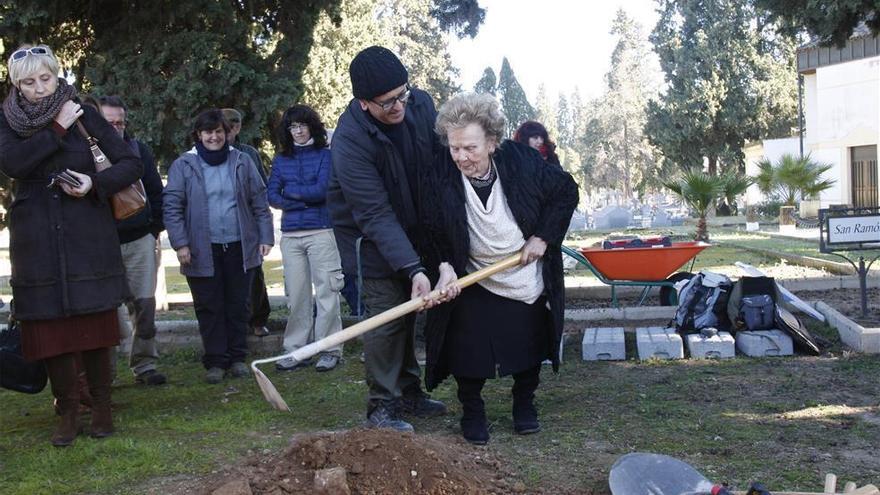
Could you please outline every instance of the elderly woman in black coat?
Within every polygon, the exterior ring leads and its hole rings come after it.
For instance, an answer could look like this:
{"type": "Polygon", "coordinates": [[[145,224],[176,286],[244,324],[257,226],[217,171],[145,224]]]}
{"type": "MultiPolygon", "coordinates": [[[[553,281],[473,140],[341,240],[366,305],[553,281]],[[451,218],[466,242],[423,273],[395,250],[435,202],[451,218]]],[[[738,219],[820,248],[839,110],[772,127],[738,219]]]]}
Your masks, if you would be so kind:
{"type": "Polygon", "coordinates": [[[440,108],[435,129],[448,150],[426,177],[422,191],[431,190],[433,194],[422,194],[421,211],[425,233],[423,251],[430,267],[439,267],[432,275],[450,303],[438,306],[428,312],[426,385],[430,391],[452,373],[456,380],[463,411],[461,425],[463,437],[473,444],[484,444],[490,439],[481,391],[486,379],[513,374],[513,426],[518,434],[530,434],[541,430],[534,401],[542,360],[550,359],[558,370],[558,349],[563,323],[564,289],[560,246],[578,199],[578,188],[570,175],[555,167],[547,167],[536,150],[512,141],[501,142],[505,122],[499,103],[491,95],[465,94],[454,97],[440,108]],[[522,264],[461,291],[456,284],[457,277],[482,268],[519,251],[522,264]]]}
{"type": "Polygon", "coordinates": [[[54,446],[71,445],[76,437],[79,394],[76,354],[80,352],[92,398],[91,437],[108,437],[113,431],[110,400],[111,372],[111,347],[119,343],[116,309],[122,301],[126,283],[114,219],[108,197],[137,180],[143,174],[140,160],[101,115],[91,107],[81,106],[75,89],[58,76],[59,64],[49,47],[24,45],[14,51],[8,61],[8,75],[13,87],[4,102],[0,125],[0,170],[14,180],[13,200],[8,212],[14,317],[22,323],[22,348],[25,359],[44,360],[61,420],[51,439],[54,446]],[[74,126],[78,119],[95,139],[114,166],[97,173],[87,141],[74,126]],[[61,171],[74,178],[67,183],[51,179],[61,171]]]}

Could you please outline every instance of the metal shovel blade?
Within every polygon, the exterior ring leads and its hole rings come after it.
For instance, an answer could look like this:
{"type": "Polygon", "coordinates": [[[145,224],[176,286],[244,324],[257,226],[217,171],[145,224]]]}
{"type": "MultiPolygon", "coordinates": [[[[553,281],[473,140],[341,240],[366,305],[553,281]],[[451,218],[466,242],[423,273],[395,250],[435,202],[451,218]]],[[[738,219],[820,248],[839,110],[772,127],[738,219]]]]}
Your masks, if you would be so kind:
{"type": "Polygon", "coordinates": [[[276,410],[290,412],[290,408],[267,376],[252,363],[251,368],[258,385],[265,398],[276,410]]]}
{"type": "Polygon", "coordinates": [[[612,495],[661,495],[710,494],[713,486],[711,482],[687,463],[665,455],[649,453],[631,453],[620,457],[612,466],[609,477],[609,485],[612,495]]]}

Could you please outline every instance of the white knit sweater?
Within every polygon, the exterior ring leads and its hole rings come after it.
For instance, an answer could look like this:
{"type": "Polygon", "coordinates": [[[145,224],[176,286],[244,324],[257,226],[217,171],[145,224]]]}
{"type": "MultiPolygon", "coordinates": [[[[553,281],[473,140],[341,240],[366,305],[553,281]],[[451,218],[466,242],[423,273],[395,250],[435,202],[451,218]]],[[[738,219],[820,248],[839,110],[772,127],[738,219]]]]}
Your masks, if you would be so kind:
{"type": "MultiPolygon", "coordinates": [[[[507,204],[507,200],[499,176],[494,183],[485,207],[466,177],[462,174],[466,196],[466,206],[470,246],[468,270],[472,272],[483,268],[521,250],[525,243],[523,234],[507,204]]],[[[544,290],[542,274],[542,261],[538,260],[525,266],[519,266],[500,272],[478,283],[490,292],[503,297],[532,304],[540,297],[544,290]]]]}

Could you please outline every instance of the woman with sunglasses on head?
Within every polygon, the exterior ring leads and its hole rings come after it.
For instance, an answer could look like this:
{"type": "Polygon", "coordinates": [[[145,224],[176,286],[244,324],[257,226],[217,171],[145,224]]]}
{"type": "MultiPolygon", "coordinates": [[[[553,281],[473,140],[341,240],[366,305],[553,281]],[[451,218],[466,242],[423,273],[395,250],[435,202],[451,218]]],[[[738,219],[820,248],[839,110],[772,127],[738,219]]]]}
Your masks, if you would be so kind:
{"type": "Polygon", "coordinates": [[[143,172],[138,159],[96,109],[81,105],[75,89],[58,76],[59,63],[46,45],[24,45],[13,52],[8,61],[8,74],[12,87],[0,117],[0,170],[14,180],[13,201],[8,211],[12,273],[10,282],[15,302],[14,315],[22,324],[22,351],[28,360],[44,360],[61,421],[50,439],[55,446],[72,445],[78,431],[79,392],[76,354],[80,352],[92,399],[90,436],[100,438],[113,434],[110,396],[112,347],[120,343],[116,309],[122,301],[126,283],[109,196],[135,182],[143,172]],[[114,166],[97,173],[87,141],[75,126],[78,119],[114,166]]]}
{"type": "MultiPolygon", "coordinates": [[[[279,129],[281,153],[274,158],[268,186],[268,198],[270,206],[283,210],[281,225],[282,235],[281,244],[286,292],[289,299],[289,314],[283,342],[285,352],[291,352],[308,344],[313,324],[313,305],[317,307],[314,324],[314,339],[319,340],[341,330],[339,294],[344,285],[344,277],[326,202],[326,194],[331,168],[331,156],[327,141],[327,132],[317,113],[307,105],[295,105],[285,111],[279,129]]],[[[320,355],[315,366],[317,371],[329,371],[337,366],[343,349],[340,344],[320,355]]],[[[288,358],[278,362],[276,366],[278,370],[292,370],[309,364],[288,358]]]]}
{"type": "Polygon", "coordinates": [[[274,242],[272,219],[266,200],[265,186],[256,166],[246,154],[231,146],[227,138],[230,128],[220,109],[210,109],[199,113],[193,125],[194,147],[172,162],[163,196],[163,216],[171,247],[176,250],[181,272],[186,278],[192,293],[196,315],[204,347],[203,364],[206,370],[205,381],[212,384],[220,383],[226,375],[236,378],[247,376],[249,371],[245,363],[250,312],[250,292],[255,271],[269,253],[274,242]]]}

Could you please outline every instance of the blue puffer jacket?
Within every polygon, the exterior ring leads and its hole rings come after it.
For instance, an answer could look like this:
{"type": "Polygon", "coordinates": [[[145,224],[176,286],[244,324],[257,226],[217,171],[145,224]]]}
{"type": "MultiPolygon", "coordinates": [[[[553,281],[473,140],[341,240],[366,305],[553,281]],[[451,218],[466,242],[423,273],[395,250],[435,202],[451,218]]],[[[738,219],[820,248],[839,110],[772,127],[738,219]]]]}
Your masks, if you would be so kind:
{"type": "Polygon", "coordinates": [[[328,210],[326,206],[326,194],[331,167],[331,154],[328,148],[317,149],[313,146],[296,147],[294,156],[278,155],[274,158],[271,173],[267,187],[268,201],[270,206],[282,210],[281,230],[284,232],[328,228],[332,227],[328,210]]]}

